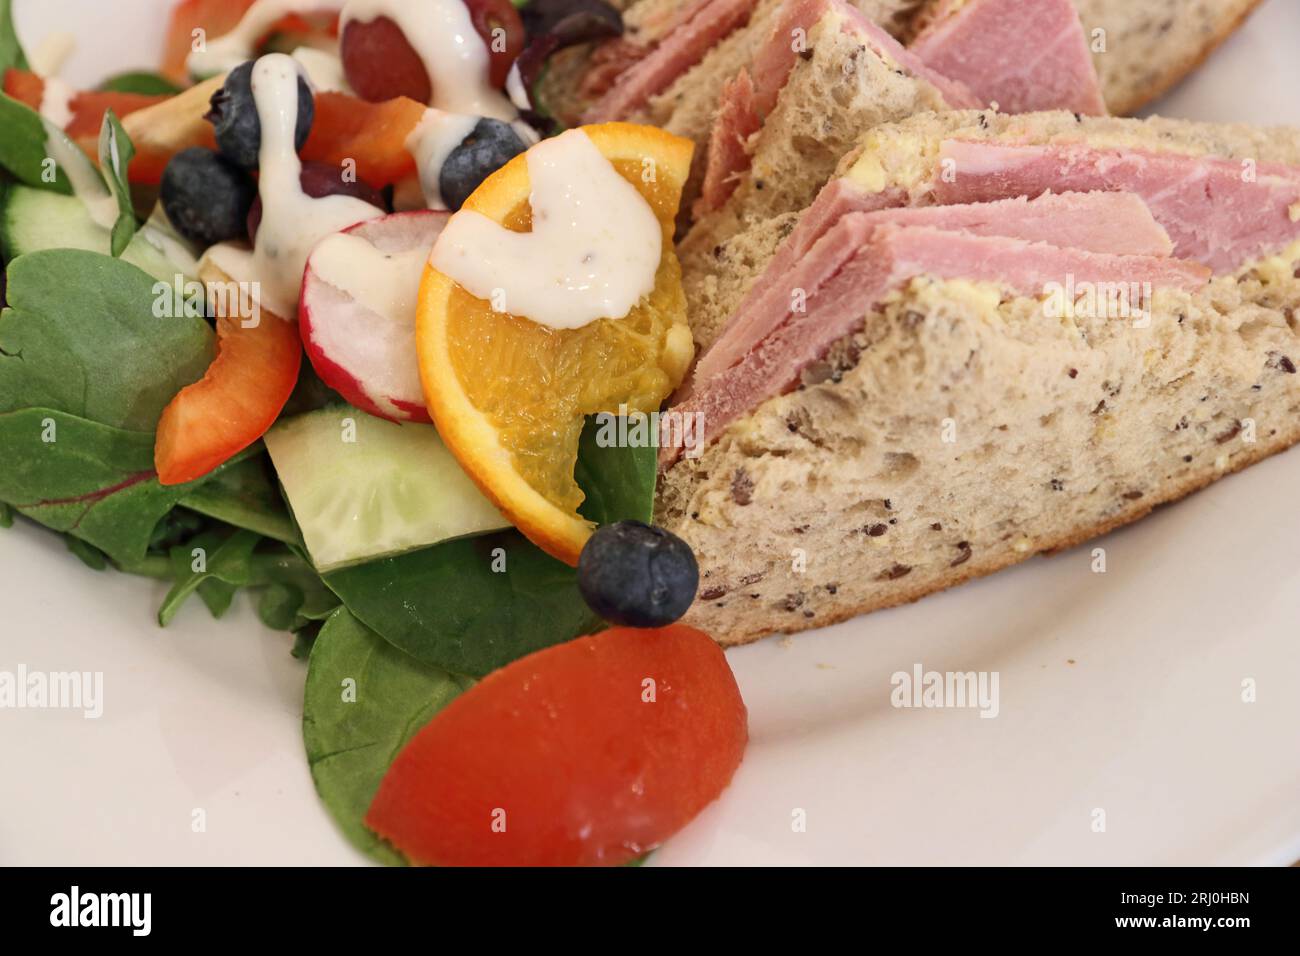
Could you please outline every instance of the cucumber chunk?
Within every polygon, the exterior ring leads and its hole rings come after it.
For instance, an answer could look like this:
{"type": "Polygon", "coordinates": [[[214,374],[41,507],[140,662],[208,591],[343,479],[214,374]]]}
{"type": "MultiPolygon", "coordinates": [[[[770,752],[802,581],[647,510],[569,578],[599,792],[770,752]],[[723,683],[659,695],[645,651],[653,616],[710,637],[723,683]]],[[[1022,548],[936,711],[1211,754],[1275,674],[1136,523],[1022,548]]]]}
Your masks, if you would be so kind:
{"type": "MultiPolygon", "coordinates": [[[[81,200],[75,197],[13,184],[4,193],[0,203],[0,245],[7,259],[46,249],[68,248],[110,254],[110,232],[94,221],[81,200]]],[[[185,275],[187,270],[172,261],[159,249],[149,242],[145,231],[132,238],[121,258],[161,281],[172,284],[177,274],[185,275]]]]}
{"type": "Polygon", "coordinates": [[[508,527],[508,523],[462,470],[431,425],[409,423],[398,425],[341,404],[279,421],[265,436],[265,443],[314,564],[322,572],[431,545],[441,541],[508,527]]]}

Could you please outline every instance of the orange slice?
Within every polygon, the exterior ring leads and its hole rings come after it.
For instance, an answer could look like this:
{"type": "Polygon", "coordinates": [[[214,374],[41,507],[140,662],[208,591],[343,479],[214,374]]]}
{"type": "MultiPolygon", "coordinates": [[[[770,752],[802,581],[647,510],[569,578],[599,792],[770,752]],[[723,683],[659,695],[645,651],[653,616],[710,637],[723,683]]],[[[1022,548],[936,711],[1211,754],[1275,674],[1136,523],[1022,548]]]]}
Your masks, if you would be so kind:
{"type": "MultiPolygon", "coordinates": [[[[416,330],[417,353],[426,402],[443,440],[478,486],[530,540],[558,559],[573,565],[594,527],[576,512],[584,497],[573,476],[585,416],[603,412],[654,412],[681,381],[694,354],[680,272],[672,241],[678,205],[689,172],[693,143],[654,128],[620,122],[584,127],[584,132],[621,175],[642,193],[662,225],[663,250],[654,290],[621,319],[600,319],[576,330],[555,330],[520,316],[499,312],[432,267],[426,267],[420,291],[416,330]]],[[[520,155],[486,180],[464,205],[514,231],[531,230],[530,184],[526,158],[520,155]]]]}

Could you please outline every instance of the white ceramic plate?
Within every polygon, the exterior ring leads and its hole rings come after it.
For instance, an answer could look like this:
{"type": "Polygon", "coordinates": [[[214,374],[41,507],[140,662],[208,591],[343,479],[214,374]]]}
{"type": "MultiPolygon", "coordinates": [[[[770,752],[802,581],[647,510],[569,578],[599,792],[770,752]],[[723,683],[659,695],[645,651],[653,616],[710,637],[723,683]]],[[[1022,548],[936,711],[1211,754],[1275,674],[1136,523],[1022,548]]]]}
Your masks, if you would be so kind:
{"type": "MultiPolygon", "coordinates": [[[[769,640],[729,654],[750,710],[752,743],[735,781],[722,799],[653,858],[658,864],[1140,864],[1284,864],[1300,858],[1300,536],[1300,451],[1270,460],[1097,543],[1107,551],[1107,573],[1092,573],[1090,545],[897,609],[788,640],[769,640]],[[926,670],[998,672],[1001,710],[994,720],[971,711],[891,708],[889,675],[920,663],[926,670]],[[1242,682],[1256,683],[1257,702],[1242,702],[1242,682]]],[[[82,568],[57,538],[25,523],[0,534],[0,669],[103,671],[103,718],[58,711],[0,710],[0,862],[12,864],[345,864],[362,862],[338,834],[314,794],[299,737],[304,666],[290,657],[287,637],[264,630],[245,604],[217,623],[195,601],[166,632],[151,621],[162,590],[151,582],[82,568]]],[[[1300,124],[1299,4],[1268,0],[1246,28],[1161,106],[1171,116],[1300,124]]],[[[51,30],[74,30],[80,43],[67,75],[88,84],[113,69],[150,65],[156,58],[164,0],[16,0],[19,27],[28,48],[51,30]]]]}

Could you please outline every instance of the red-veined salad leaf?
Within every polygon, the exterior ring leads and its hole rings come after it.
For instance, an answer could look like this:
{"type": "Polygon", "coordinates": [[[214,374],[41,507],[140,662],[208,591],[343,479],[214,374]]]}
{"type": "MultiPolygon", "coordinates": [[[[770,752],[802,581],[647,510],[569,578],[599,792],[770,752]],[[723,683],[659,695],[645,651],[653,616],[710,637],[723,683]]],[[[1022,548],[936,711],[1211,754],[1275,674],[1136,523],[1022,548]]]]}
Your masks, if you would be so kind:
{"type": "Polygon", "coordinates": [[[134,266],[106,256],[75,250],[52,250],[21,257],[8,266],[8,307],[0,317],[0,424],[6,454],[0,464],[0,498],[40,522],[93,543],[121,565],[143,558],[156,524],[193,488],[162,489],[152,469],[153,427],[162,408],[176,391],[202,374],[212,353],[212,332],[201,318],[154,316],[154,280],[134,266]]]}

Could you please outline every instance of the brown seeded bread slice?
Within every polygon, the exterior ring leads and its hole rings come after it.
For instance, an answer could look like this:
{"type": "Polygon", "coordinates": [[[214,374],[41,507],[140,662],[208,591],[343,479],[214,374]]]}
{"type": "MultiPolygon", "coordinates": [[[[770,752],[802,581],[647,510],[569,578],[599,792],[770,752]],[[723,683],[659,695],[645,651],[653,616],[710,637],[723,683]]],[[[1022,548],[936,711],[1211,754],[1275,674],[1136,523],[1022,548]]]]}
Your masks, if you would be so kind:
{"type": "Polygon", "coordinates": [[[700,346],[710,345],[722,323],[797,219],[797,212],[811,202],[863,130],[917,113],[944,109],[941,92],[865,48],[852,34],[844,31],[838,15],[830,12],[808,34],[811,58],[797,62],[771,113],[752,141],[752,165],[729,200],[719,209],[699,219],[678,246],[693,331],[700,346]]]}
{"type": "MultiPolygon", "coordinates": [[[[911,204],[926,203],[941,141],[946,138],[1014,140],[1029,143],[1071,142],[1086,137],[1093,145],[1173,150],[1197,155],[1212,154],[1300,165],[1300,132],[1290,128],[1261,128],[1238,124],[1203,124],[1155,117],[1142,121],[1114,118],[1080,118],[1065,112],[1007,115],[989,111],[923,112],[891,124],[861,127],[857,144],[845,153],[834,175],[848,176],[881,190],[896,187],[908,189],[911,204]]],[[[730,227],[710,229],[707,221],[696,228],[680,250],[690,321],[699,350],[710,346],[802,213],[801,208],[730,227]]]]}
{"type": "Polygon", "coordinates": [[[694,460],[684,459],[662,476],[656,520],[690,543],[701,565],[701,594],[685,619],[727,645],[819,626],[905,602],[1106,532],[1300,440],[1300,249],[1300,244],[1238,277],[1218,277],[1203,294],[1156,290],[1149,328],[1118,319],[1048,319],[1037,298],[1002,299],[997,287],[920,279],[868,315],[862,331],[837,345],[806,387],[764,403],[694,460]]]}
{"type": "MultiPolygon", "coordinates": [[[[1164,94],[1195,68],[1241,25],[1262,0],[1074,0],[1087,36],[1107,106],[1114,115],[1129,115],[1164,94]]],[[[914,36],[953,0],[929,0],[903,30],[906,38],[914,36]]]]}

